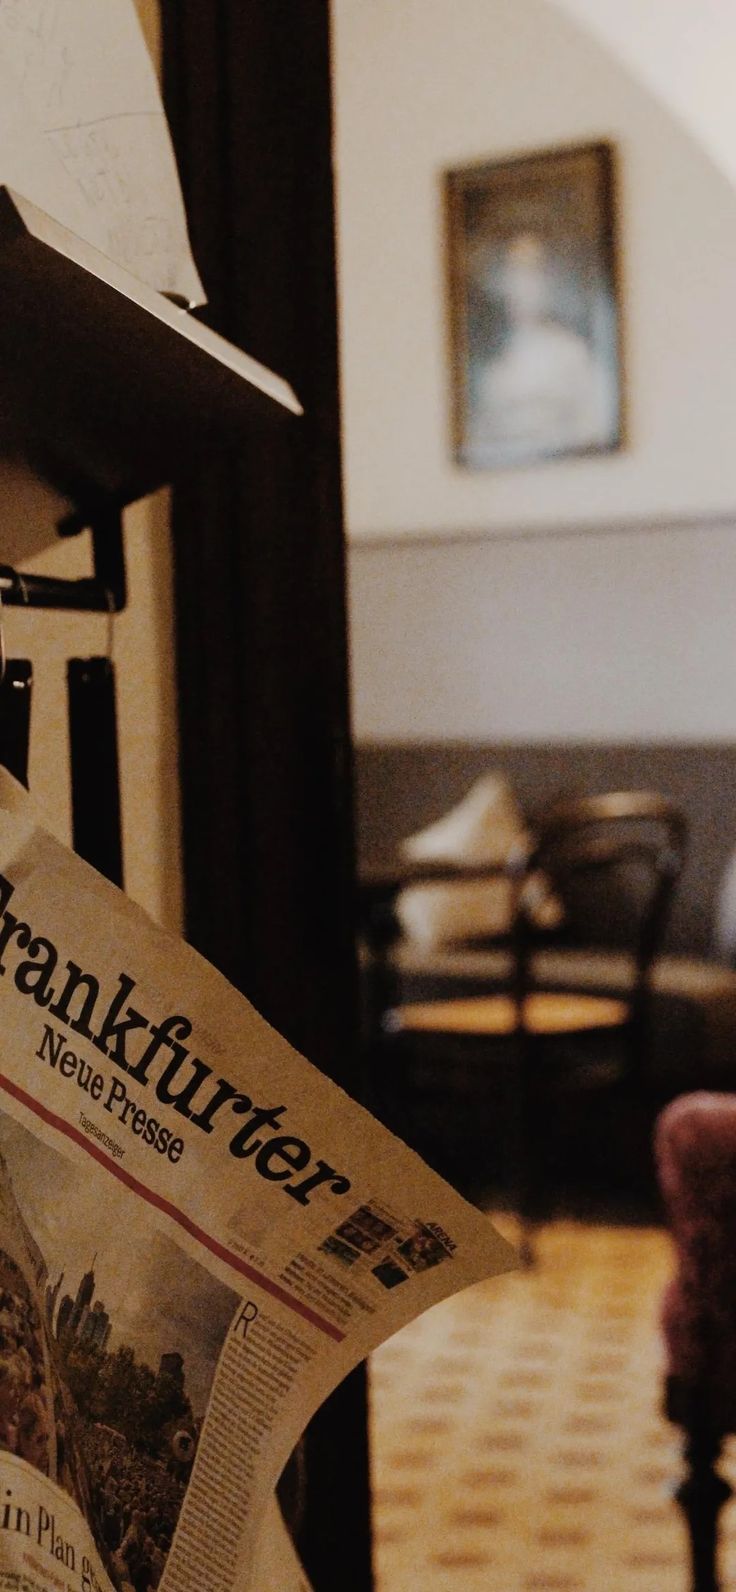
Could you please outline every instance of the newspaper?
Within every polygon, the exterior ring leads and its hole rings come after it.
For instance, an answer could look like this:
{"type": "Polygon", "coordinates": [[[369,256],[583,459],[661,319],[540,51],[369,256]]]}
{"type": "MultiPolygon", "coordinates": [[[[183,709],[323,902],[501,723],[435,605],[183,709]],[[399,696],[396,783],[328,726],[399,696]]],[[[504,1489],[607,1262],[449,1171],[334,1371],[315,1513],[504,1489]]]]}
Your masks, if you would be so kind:
{"type": "Polygon", "coordinates": [[[202,285],[191,254],[175,158],[156,77],[132,0],[0,0],[0,180],[158,291],[173,293],[191,305],[204,302],[202,285]]]}
{"type": "Polygon", "coordinates": [[[254,1570],[251,1579],[252,1587],[259,1592],[313,1592],[281,1515],[275,1496],[266,1510],[259,1543],[256,1553],[254,1570]]]}
{"type": "Polygon", "coordinates": [[[355,1364],[407,1321],[448,1294],[516,1264],[511,1250],[492,1225],[367,1113],[293,1050],[213,968],[39,827],[25,792],[0,770],[0,1591],[35,1592],[307,1592],[309,1588],[275,1505],[273,1488],[313,1411],[355,1364]]]}

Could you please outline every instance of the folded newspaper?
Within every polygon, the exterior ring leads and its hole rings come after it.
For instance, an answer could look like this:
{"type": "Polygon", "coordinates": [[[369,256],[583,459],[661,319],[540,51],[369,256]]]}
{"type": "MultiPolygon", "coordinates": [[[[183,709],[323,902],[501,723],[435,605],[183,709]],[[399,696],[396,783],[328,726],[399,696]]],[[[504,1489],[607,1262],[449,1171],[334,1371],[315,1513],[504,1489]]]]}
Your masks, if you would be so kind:
{"type": "Polygon", "coordinates": [[[292,1049],[212,967],[38,826],[27,794],[0,769],[0,1592],[227,1592],[304,1592],[308,1585],[273,1495],[278,1476],[311,1416],[332,1389],[367,1353],[427,1307],[470,1283],[514,1266],[513,1253],[489,1223],[366,1112],[292,1049]]]}

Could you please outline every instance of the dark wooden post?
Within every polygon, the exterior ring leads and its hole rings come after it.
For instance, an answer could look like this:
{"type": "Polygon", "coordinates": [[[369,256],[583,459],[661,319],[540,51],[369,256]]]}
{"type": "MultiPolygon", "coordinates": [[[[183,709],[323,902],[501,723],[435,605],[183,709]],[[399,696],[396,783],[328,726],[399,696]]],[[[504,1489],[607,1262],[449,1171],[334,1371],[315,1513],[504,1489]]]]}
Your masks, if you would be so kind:
{"type": "MultiPolygon", "coordinates": [[[[220,460],[176,491],[173,512],[175,556],[185,883],[189,937],[299,1049],[353,1093],[357,1087],[357,1009],[353,941],[352,832],[340,475],[328,3],[319,0],[162,0],[165,91],[182,174],[196,256],[210,299],[208,318],[222,332],[291,380],[305,407],[305,420],[259,428],[237,459],[220,460]]],[[[308,1434],[306,1516],[301,1540],[306,1566],[319,1592],[365,1592],[371,1586],[365,1380],[357,1373],[329,1401],[308,1434]]]]}

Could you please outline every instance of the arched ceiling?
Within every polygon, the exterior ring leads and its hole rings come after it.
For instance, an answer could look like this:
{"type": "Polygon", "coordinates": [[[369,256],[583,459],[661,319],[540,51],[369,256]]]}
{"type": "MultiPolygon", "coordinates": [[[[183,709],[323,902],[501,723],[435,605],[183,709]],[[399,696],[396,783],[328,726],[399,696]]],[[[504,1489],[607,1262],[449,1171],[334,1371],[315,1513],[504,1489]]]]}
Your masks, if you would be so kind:
{"type": "Polygon", "coordinates": [[[736,6],[732,0],[550,0],[612,51],[690,130],[707,149],[713,161],[736,183],[736,95],[732,84],[736,59],[736,6]]]}

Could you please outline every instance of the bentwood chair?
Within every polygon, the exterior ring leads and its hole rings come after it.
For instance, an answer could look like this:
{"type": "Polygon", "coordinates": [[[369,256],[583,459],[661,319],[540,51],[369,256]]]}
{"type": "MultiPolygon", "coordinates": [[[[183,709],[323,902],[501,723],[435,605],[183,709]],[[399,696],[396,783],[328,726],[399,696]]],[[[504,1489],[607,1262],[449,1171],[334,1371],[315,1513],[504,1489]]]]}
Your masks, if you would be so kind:
{"type": "Polygon", "coordinates": [[[683,862],[686,834],[684,817],[670,801],[651,792],[625,792],[579,798],[554,804],[539,817],[534,838],[508,862],[515,885],[508,986],[485,993],[394,1005],[384,1016],[384,1042],[378,1057],[384,1089],[394,1087],[405,1119],[395,1126],[411,1138],[410,1095],[433,1089],[449,1123],[451,1114],[450,1079],[459,1058],[469,1065],[478,1083],[498,1065],[508,1079],[515,1166],[512,1174],[523,1231],[523,1252],[531,1259],[531,1231],[541,1206],[544,1152],[551,1124],[565,1116],[564,1100],[578,1090],[594,1096],[602,1090],[624,1093],[646,1089],[650,970],[660,943],[673,890],[683,862]],[[545,966],[533,910],[540,891],[552,887],[564,905],[567,937],[577,945],[613,944],[630,953],[630,983],[623,995],[614,997],[574,986],[546,988],[539,975],[545,966]],[[427,1068],[427,1046],[433,1047],[434,1064],[427,1068]]]}

